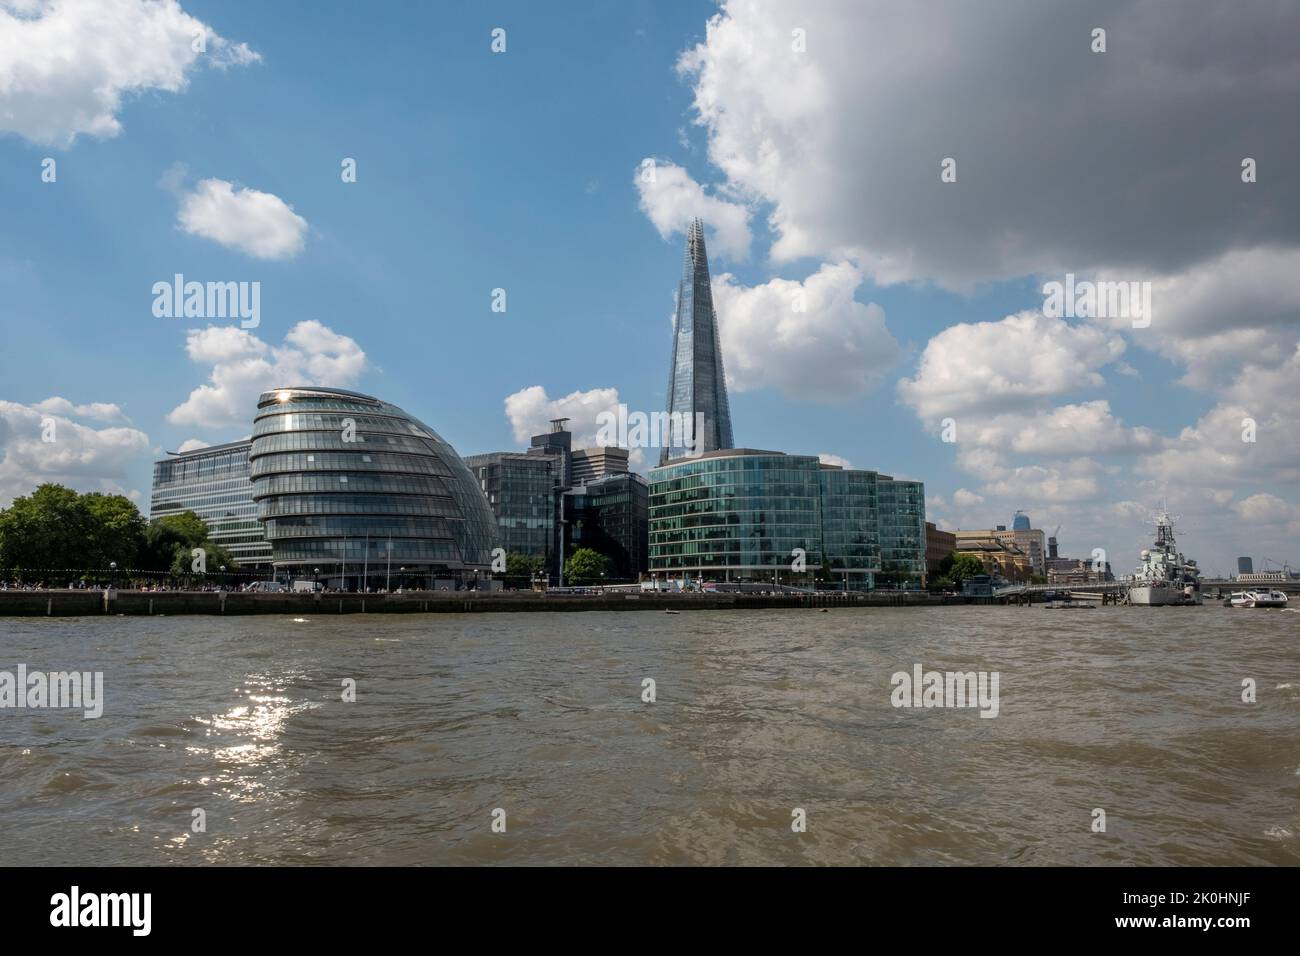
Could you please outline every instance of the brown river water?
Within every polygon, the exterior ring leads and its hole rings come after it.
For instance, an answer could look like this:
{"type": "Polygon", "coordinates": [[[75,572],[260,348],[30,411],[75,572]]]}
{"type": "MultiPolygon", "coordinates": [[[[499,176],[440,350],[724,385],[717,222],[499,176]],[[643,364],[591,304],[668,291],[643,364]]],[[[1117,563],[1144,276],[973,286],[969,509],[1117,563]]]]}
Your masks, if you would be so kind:
{"type": "Polygon", "coordinates": [[[1300,864],[1300,613],[1212,608],[1097,608],[1084,611],[986,607],[739,611],[546,613],[321,617],[0,619],[0,671],[103,671],[103,717],[84,720],[81,710],[0,709],[0,865],[90,864],[1010,864],[1300,864]],[[977,709],[894,707],[891,674],[923,669],[999,672],[998,714],[990,720],[977,709]],[[1106,832],[1093,832],[1094,809],[1105,810],[1106,832]],[[1246,678],[1256,685],[1256,702],[1241,701],[1246,678]],[[344,679],[355,681],[355,702],[342,701],[344,679]],[[655,681],[655,702],[642,701],[645,678],[655,681]],[[505,833],[492,830],[496,809],[504,810],[505,833]],[[202,809],[206,831],[194,833],[195,808],[202,809]],[[799,807],[807,830],[791,828],[799,807]]]}

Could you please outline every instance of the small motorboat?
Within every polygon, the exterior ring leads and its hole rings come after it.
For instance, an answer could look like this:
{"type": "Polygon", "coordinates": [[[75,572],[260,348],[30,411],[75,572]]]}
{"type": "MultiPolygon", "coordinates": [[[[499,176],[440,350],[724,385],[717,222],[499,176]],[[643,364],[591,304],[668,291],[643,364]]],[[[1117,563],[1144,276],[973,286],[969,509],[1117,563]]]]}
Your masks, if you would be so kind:
{"type": "Polygon", "coordinates": [[[1288,603],[1288,595],[1284,592],[1276,589],[1260,590],[1233,591],[1227,602],[1228,606],[1235,608],[1286,608],[1288,603]]]}

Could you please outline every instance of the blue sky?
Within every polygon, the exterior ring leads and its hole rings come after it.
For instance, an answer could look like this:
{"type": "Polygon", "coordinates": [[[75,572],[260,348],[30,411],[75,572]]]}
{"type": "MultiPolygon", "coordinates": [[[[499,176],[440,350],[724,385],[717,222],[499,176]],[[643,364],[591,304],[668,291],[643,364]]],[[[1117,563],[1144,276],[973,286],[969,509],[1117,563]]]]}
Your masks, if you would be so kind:
{"type": "MultiPolygon", "coordinates": [[[[180,65],[181,83],[142,79],[105,109],[121,126],[116,132],[75,131],[74,86],[95,79],[48,74],[0,136],[0,399],[11,404],[0,490],[5,501],[47,478],[138,493],[146,508],[152,458],[189,440],[214,443],[245,435],[250,427],[201,410],[175,414],[214,371],[187,351],[188,336],[209,322],[153,316],[151,286],[182,272],[188,279],[261,282],[261,326],[248,332],[271,357],[298,323],[313,321],[352,341],[349,385],[399,404],[437,429],[463,454],[517,447],[519,430],[552,414],[569,394],[610,388],[633,410],[663,408],[674,288],[681,270],[683,214],[697,190],[734,231],[709,237],[713,276],[731,275],[718,301],[723,335],[768,340],[728,356],[736,444],[824,455],[926,481],[932,515],[948,526],[989,527],[1022,506],[1080,556],[1102,545],[1124,569],[1145,536],[1142,514],[1163,497],[1190,515],[1204,563],[1221,566],[1254,544],[1285,560],[1300,524],[1295,441],[1269,429],[1286,389],[1260,392],[1261,448],[1242,457],[1228,426],[1252,381],[1287,381],[1297,336],[1293,293],[1233,308],[1225,255],[1284,276],[1298,240],[1275,221],[1294,212],[1294,193],[1254,192],[1264,210],[1225,216],[1209,186],[1195,186],[1203,217],[1180,223],[1188,196],[1163,197],[1170,179],[1202,174],[1146,161],[1146,148],[1179,153],[1186,130],[1152,134],[1151,116],[1197,115],[1198,103],[1164,103],[1156,91],[1125,120],[1144,130],[1111,165],[1139,169],[1130,182],[1087,171],[1110,166],[1100,145],[1054,195],[1015,170],[1005,178],[982,172],[1008,137],[999,38],[954,57],[925,28],[873,5],[778,4],[754,14],[710,3],[275,4],[184,0],[168,24],[181,37],[194,21],[212,32],[208,55],[180,65]],[[996,323],[1042,304],[1041,282],[1068,272],[1152,280],[1176,302],[1158,338],[1105,322],[1034,323],[1019,335],[996,323]],[[295,250],[267,258],[182,225],[179,207],[210,178],[275,197],[306,223],[295,250]],[[858,278],[837,287],[884,312],[880,323],[841,301],[806,327],[780,331],[770,303],[826,266],[847,263],[858,278]],[[44,462],[18,434],[53,395],[67,400],[87,453],[44,462]],[[1081,453],[1067,454],[1043,431],[1098,400],[1081,453]],[[911,65],[950,83],[955,106],[908,102],[911,65]],[[987,429],[976,443],[939,441],[936,391],[947,394],[960,429],[987,429]],[[786,46],[792,27],[808,30],[808,52],[763,62],[773,36],[786,46]],[[947,370],[953,350],[971,361],[954,393],[920,366],[947,370]],[[638,166],[651,156],[675,186],[638,186],[638,166]],[[957,185],[942,193],[938,160],[953,151],[963,166],[957,185]],[[534,385],[547,393],[507,418],[505,398],[534,385]],[[1214,336],[1237,332],[1253,347],[1241,358],[1214,336]],[[342,158],[357,159],[357,183],[340,180],[342,158]],[[42,158],[57,160],[57,182],[41,182],[42,158]],[[1088,208],[1108,203],[1122,211],[1088,222],[1088,208]],[[491,311],[492,289],[506,289],[507,312],[491,311]],[[748,256],[726,251],[742,231],[750,241],[748,256]],[[506,29],[506,52],[490,50],[495,27],[506,29]],[[1148,223],[1168,223],[1168,236],[1142,234],[1148,223]],[[699,62],[679,71],[680,57],[695,48],[699,62]],[[877,64],[850,66],[869,47],[877,64]],[[734,52],[758,35],[761,52],[734,52]],[[121,411],[89,414],[93,402],[121,411]]],[[[1092,63],[1065,6],[1046,25],[1008,11],[990,33],[1036,35],[1048,58],[1057,34],[1083,91],[1092,63]]],[[[1124,35],[1150,29],[1119,1],[1107,7],[1115,38],[1108,83],[1152,67],[1125,59],[1124,35]]],[[[57,3],[7,0],[11,27],[57,13],[57,3]]],[[[1233,134],[1260,153],[1286,146],[1236,115],[1233,134]]],[[[1248,39],[1228,38],[1227,67],[1261,57],[1248,39]]],[[[1231,112],[1200,102],[1205,137],[1231,112]]],[[[249,348],[227,336],[204,354],[249,348]]],[[[1159,64],[1181,76],[1176,46],[1159,64]]],[[[249,400],[234,385],[220,398],[249,400]]]]}

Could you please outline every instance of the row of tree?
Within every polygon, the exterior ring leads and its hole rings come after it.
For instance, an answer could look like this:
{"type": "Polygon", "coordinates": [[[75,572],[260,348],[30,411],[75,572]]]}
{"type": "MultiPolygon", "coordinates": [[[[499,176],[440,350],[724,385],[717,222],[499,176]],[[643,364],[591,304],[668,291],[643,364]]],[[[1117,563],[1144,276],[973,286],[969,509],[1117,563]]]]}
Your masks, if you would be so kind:
{"type": "Polygon", "coordinates": [[[16,498],[9,508],[0,510],[0,571],[7,574],[56,570],[104,570],[115,562],[118,568],[184,574],[192,570],[192,553],[195,548],[204,548],[207,568],[213,570],[222,565],[234,570],[238,565],[226,549],[210,541],[208,525],[191,511],[147,521],[133,502],[125,496],[96,493],[80,493],[55,483],[40,485],[31,495],[16,498]]]}
{"type": "MultiPolygon", "coordinates": [[[[567,557],[564,567],[565,585],[582,586],[612,582],[615,574],[615,564],[609,557],[589,548],[578,548],[567,557]]],[[[527,589],[533,580],[549,576],[549,567],[544,557],[510,552],[506,556],[506,570],[504,576],[507,586],[527,589]]]]}

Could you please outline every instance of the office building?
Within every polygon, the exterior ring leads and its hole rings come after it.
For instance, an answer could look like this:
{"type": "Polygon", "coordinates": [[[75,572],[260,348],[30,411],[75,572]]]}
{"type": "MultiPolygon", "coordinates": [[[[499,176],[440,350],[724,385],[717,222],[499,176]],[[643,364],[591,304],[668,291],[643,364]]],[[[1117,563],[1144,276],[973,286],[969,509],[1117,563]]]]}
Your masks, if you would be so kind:
{"type": "Polygon", "coordinates": [[[1247,556],[1242,556],[1237,558],[1237,569],[1238,575],[1246,574],[1248,575],[1253,573],[1253,561],[1251,557],[1247,556]]]}
{"type": "Polygon", "coordinates": [[[956,547],[956,535],[952,532],[940,530],[934,523],[926,522],[926,553],[927,583],[932,582],[940,573],[939,568],[948,556],[954,554],[956,547]]]}
{"type": "Polygon", "coordinates": [[[879,533],[881,556],[879,582],[877,586],[899,589],[915,589],[924,587],[926,570],[925,553],[926,548],[924,486],[921,482],[895,479],[881,474],[878,479],[880,519],[879,533]]]}
{"type": "Polygon", "coordinates": [[[694,450],[687,447],[681,434],[665,437],[659,464],[688,455],[733,448],[733,437],[716,314],[712,302],[711,285],[702,222],[695,218],[688,229],[683,273],[678,289],[666,410],[670,422],[689,422],[694,450]],[[695,435],[695,429],[702,425],[702,432],[695,435]]]}
{"type": "Polygon", "coordinates": [[[461,458],[435,431],[394,405],[357,392],[323,387],[298,387],[270,390],[259,397],[249,458],[258,517],[271,544],[274,568],[289,577],[308,577],[351,590],[380,586],[394,574],[392,586],[449,588],[488,572],[498,539],[497,524],[480,487],[461,458]]]}
{"type": "Polygon", "coordinates": [[[556,546],[555,531],[555,496],[562,465],[560,456],[505,452],[467,456],[464,460],[485,496],[497,522],[499,543],[507,552],[549,558],[556,546]]]}
{"type": "Polygon", "coordinates": [[[693,459],[679,459],[650,471],[649,534],[651,575],[666,578],[863,590],[875,587],[914,588],[923,585],[925,570],[924,485],[870,472],[822,465],[817,457],[751,449],[720,449],[693,459]]]}
{"type": "Polygon", "coordinates": [[[614,473],[591,479],[566,491],[563,496],[566,541],[565,554],[570,555],[578,548],[589,548],[609,558],[614,567],[614,580],[638,580],[648,567],[648,484],[643,476],[627,473],[614,473]]]}
{"type": "Polygon", "coordinates": [[[207,524],[210,541],[227,549],[242,570],[261,570],[271,565],[271,547],[258,520],[250,475],[249,454],[251,438],[180,453],[170,453],[168,458],[154,463],[150,510],[151,519],[192,511],[207,524]]]}

